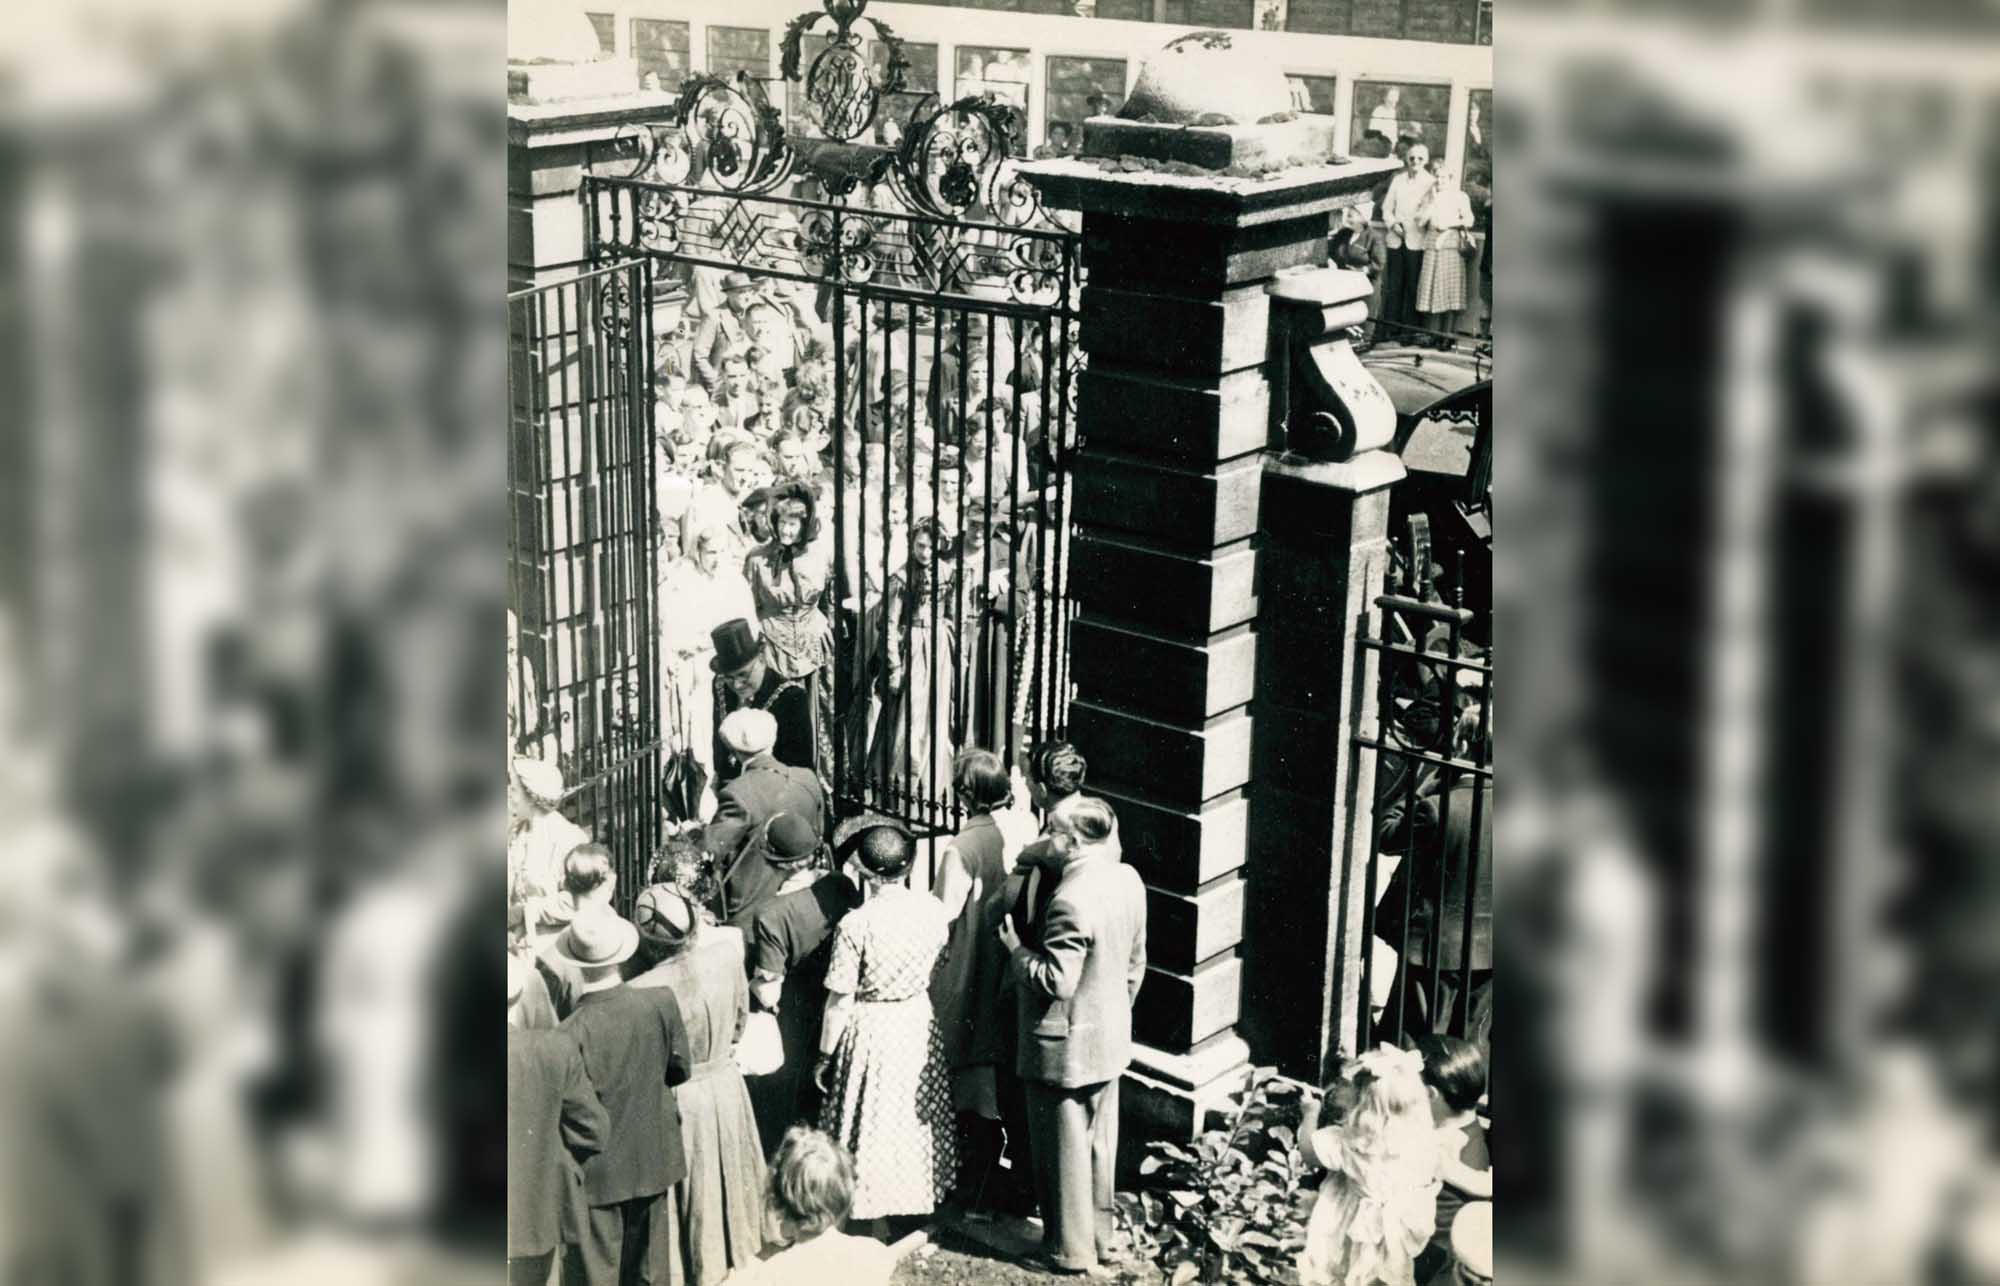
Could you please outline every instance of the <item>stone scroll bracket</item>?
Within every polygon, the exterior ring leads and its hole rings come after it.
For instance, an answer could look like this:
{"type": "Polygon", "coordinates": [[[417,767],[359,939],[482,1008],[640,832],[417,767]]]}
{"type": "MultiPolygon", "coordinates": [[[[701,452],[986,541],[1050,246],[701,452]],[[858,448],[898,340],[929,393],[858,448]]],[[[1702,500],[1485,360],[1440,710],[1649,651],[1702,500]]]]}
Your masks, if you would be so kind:
{"type": "Polygon", "coordinates": [[[1362,367],[1349,342],[1349,328],[1364,323],[1373,287],[1363,273],[1328,267],[1291,269],[1278,274],[1268,288],[1271,304],[1273,447],[1311,460],[1338,461],[1388,446],[1395,432],[1396,410],[1381,385],[1362,367]]]}

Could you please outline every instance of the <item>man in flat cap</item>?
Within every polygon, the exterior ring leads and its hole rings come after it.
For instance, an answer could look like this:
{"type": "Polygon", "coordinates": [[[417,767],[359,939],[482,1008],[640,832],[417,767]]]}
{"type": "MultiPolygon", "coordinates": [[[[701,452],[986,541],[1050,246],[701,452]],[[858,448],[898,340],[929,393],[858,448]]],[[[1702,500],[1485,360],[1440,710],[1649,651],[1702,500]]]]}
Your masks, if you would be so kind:
{"type": "MultiPolygon", "coordinates": [[[[746,838],[758,832],[775,815],[788,812],[808,821],[816,834],[823,833],[826,798],[817,777],[810,767],[786,763],[773,753],[779,736],[778,720],[768,711],[744,707],[724,716],[719,731],[724,748],[741,763],[740,771],[718,788],[718,808],[704,835],[704,848],[726,865],[743,852],[746,838]]],[[[730,888],[730,906],[741,902],[730,888]]]]}

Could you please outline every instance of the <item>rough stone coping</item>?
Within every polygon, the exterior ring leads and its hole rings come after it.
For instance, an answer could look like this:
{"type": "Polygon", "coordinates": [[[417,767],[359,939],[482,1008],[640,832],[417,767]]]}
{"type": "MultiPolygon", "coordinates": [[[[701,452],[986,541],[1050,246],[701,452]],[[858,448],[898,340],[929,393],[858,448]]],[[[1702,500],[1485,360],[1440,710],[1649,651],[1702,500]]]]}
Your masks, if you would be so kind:
{"type": "Polygon", "coordinates": [[[1169,221],[1245,227],[1329,212],[1356,199],[1401,165],[1394,159],[1350,159],[1346,164],[1303,164],[1262,177],[1177,173],[1154,170],[1109,170],[1090,158],[1063,158],[1022,163],[1017,171],[1037,188],[1045,204],[1057,208],[1169,221]]]}
{"type": "Polygon", "coordinates": [[[1111,117],[1091,117],[1083,125],[1083,155],[1087,158],[1134,157],[1186,163],[1210,170],[1243,169],[1255,171],[1276,171],[1298,165],[1322,163],[1335,151],[1336,133],[1333,117],[1315,115],[1262,123],[1207,125],[1125,120],[1111,117]]]}
{"type": "Polygon", "coordinates": [[[1273,277],[1266,292],[1275,299],[1307,304],[1323,308],[1332,308],[1355,301],[1373,298],[1373,285],[1363,272],[1328,266],[1323,267],[1283,269],[1273,277]]]}
{"type": "Polygon", "coordinates": [[[678,94],[661,91],[624,91],[593,98],[544,103],[510,102],[507,107],[509,139],[517,143],[556,131],[584,129],[611,129],[624,124],[660,123],[669,118],[678,103],[678,94]]]}
{"type": "Polygon", "coordinates": [[[629,58],[609,58],[585,63],[553,61],[511,62],[508,67],[508,90],[510,101],[528,104],[550,104],[637,93],[639,80],[636,60],[629,58]]]}

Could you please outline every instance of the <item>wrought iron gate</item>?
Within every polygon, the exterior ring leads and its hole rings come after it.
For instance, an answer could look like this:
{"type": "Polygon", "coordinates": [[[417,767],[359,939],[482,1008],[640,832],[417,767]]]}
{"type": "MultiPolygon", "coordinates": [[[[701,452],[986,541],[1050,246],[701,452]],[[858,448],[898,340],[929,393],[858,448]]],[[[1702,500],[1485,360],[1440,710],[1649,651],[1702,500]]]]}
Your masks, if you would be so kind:
{"type": "Polygon", "coordinates": [[[660,728],[652,452],[654,398],[650,324],[651,263],[634,259],[509,296],[509,562],[510,594],[509,721],[514,753],[556,762],[567,783],[563,811],[613,852],[624,898],[639,888],[658,833],[660,728]]]}
{"type": "MultiPolygon", "coordinates": [[[[735,275],[744,318],[768,306],[773,345],[791,347],[786,401],[814,404],[831,440],[828,616],[834,621],[833,706],[829,770],[838,812],[876,809],[930,834],[959,824],[950,766],[956,750],[984,746],[1012,764],[1030,743],[1062,734],[1068,709],[1066,575],[1075,307],[1080,278],[1077,237],[1048,217],[1008,168],[1005,107],[980,98],[917,112],[897,149],[821,144],[786,136],[755,84],[698,78],[682,94],[677,124],[650,132],[632,176],[590,175],[581,189],[593,262],[641,259],[707,318],[730,308],[719,289],[735,275]],[[814,360],[828,368],[825,394],[805,398],[799,373],[814,360]],[[813,195],[778,195],[794,178],[813,195]]],[[[710,355],[688,350],[693,323],[656,339],[663,369],[683,370],[710,355]]],[[[757,428],[765,434],[797,427],[764,407],[757,428]]]]}
{"type": "Polygon", "coordinates": [[[1357,628],[1359,646],[1378,654],[1375,698],[1355,712],[1356,771],[1373,766],[1375,823],[1367,843],[1365,932],[1357,1048],[1385,1039],[1398,1044],[1422,1030],[1485,1040],[1491,1019],[1493,768],[1491,614],[1467,608],[1467,551],[1451,550],[1445,575],[1434,579],[1428,529],[1419,518],[1394,546],[1390,581],[1357,628]]]}

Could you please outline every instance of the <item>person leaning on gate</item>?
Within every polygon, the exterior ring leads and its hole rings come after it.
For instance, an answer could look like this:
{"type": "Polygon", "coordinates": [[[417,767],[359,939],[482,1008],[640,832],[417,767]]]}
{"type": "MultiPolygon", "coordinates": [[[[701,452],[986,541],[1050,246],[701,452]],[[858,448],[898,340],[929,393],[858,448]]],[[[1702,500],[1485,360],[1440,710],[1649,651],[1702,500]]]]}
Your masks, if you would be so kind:
{"type": "Polygon", "coordinates": [[[722,726],[733,712],[744,709],[766,712],[776,720],[776,737],[769,750],[781,764],[808,768],[815,762],[812,696],[804,683],[785,678],[769,665],[749,620],[739,619],[723,623],[711,633],[715,653],[710,665],[716,676],[715,707],[717,721],[715,752],[718,797],[722,787],[745,771],[746,757],[731,750],[721,735],[722,726]]]}
{"type": "Polygon", "coordinates": [[[507,1104],[508,1286],[542,1286],[552,1278],[557,1249],[577,1242],[586,1218],[582,1182],[582,1164],[604,1148],[610,1121],[572,1039],[556,1030],[535,1030],[526,1004],[536,980],[533,969],[517,955],[508,958],[507,1104]]]}
{"type": "Polygon", "coordinates": [[[749,843],[774,817],[788,812],[809,823],[816,836],[824,833],[825,795],[812,768],[783,762],[773,753],[779,734],[777,719],[767,711],[747,708],[733,711],[723,718],[719,730],[722,746],[741,761],[741,771],[718,789],[718,808],[704,831],[703,846],[724,870],[722,919],[730,920],[780,880],[749,843]]]}
{"type": "Polygon", "coordinates": [[[996,930],[1009,955],[1008,972],[1014,982],[1018,1035],[1017,1069],[1026,1086],[1029,1129],[1045,1231],[1041,1257],[1050,1269],[1069,1274],[1094,1272],[1113,1249],[1120,1079],[1131,1061],[1132,1006],[1145,976],[1146,895],[1140,876],[1121,860],[1115,815],[1107,801],[1080,793],[1062,801],[1050,817],[1050,874],[1057,882],[1045,910],[1031,927],[1039,942],[1027,945],[1007,916],[996,930]]]}
{"type": "Polygon", "coordinates": [[[566,1250],[563,1268],[563,1286],[662,1286],[675,1280],[673,1268],[681,1262],[687,1164],[673,1088],[689,1080],[693,1065],[692,1047],[673,991],[665,988],[629,988],[620,971],[639,946],[637,927],[604,907],[577,916],[555,949],[582,974],[581,995],[558,1031],[572,1040],[609,1116],[605,1148],[584,1165],[584,1196],[588,1209],[576,1244],[566,1250]]]}

